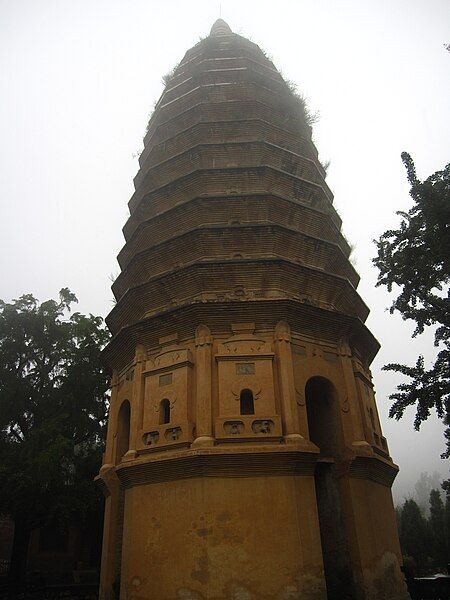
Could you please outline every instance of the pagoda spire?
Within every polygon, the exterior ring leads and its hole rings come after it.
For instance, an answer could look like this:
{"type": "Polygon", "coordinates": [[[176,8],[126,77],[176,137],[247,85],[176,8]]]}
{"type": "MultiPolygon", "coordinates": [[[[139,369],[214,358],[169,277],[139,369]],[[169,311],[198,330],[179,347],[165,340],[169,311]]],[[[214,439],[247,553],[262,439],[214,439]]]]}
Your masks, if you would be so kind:
{"type": "Polygon", "coordinates": [[[215,22],[212,27],[210,32],[210,36],[220,36],[229,35],[233,33],[231,29],[227,23],[221,18],[220,18],[215,21],[215,22]]]}

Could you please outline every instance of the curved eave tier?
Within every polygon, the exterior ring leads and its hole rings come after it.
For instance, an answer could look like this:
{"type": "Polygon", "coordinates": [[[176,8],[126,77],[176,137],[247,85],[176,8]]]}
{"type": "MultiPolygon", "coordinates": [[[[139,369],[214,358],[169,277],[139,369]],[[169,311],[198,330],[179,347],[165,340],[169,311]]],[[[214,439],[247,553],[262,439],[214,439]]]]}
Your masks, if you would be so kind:
{"type": "MultiPolygon", "coordinates": [[[[202,132],[210,136],[211,141],[220,141],[222,134],[224,142],[230,139],[243,139],[251,134],[252,138],[263,132],[267,135],[266,139],[310,159],[317,159],[318,153],[310,137],[304,135],[298,127],[298,118],[287,115],[277,107],[264,104],[257,96],[253,99],[241,99],[210,103],[207,96],[200,102],[158,124],[152,134],[139,158],[139,162],[143,171],[137,174],[134,181],[137,188],[145,172],[148,164],[160,160],[162,156],[177,154],[178,148],[188,147],[190,138],[203,140],[202,132]],[[233,133],[236,137],[232,138],[233,133]]],[[[325,172],[321,164],[316,164],[323,177],[325,172]]]]}
{"type": "Polygon", "coordinates": [[[294,262],[301,262],[306,265],[348,279],[352,286],[356,287],[359,281],[358,275],[337,244],[306,235],[295,230],[283,226],[262,224],[236,225],[204,225],[189,229],[181,222],[177,234],[157,244],[151,245],[134,255],[112,285],[113,293],[118,301],[130,289],[142,284],[151,277],[171,271],[182,265],[193,264],[209,258],[227,260],[235,258],[255,259],[264,258],[279,258],[294,262]]]}
{"type": "Polygon", "coordinates": [[[302,335],[336,344],[345,340],[369,365],[379,350],[379,343],[362,321],[357,318],[292,300],[255,300],[250,302],[237,298],[233,301],[221,301],[197,302],[179,307],[173,306],[151,317],[142,319],[124,328],[115,335],[103,352],[105,363],[112,369],[120,371],[133,362],[137,343],[153,349],[158,347],[162,337],[177,332],[179,340],[190,339],[197,326],[206,322],[214,335],[229,334],[230,322],[255,322],[258,331],[272,331],[280,320],[287,320],[294,331],[301,331],[302,335]]]}
{"type": "Polygon", "coordinates": [[[222,169],[202,169],[194,170],[161,187],[146,191],[139,206],[130,217],[123,230],[127,241],[141,222],[189,199],[200,196],[221,196],[225,197],[238,195],[273,194],[316,209],[329,217],[339,229],[341,225],[341,220],[332,205],[324,199],[320,189],[317,185],[268,166],[240,167],[236,166],[222,169]]]}
{"type": "Polygon", "coordinates": [[[215,226],[219,227],[230,226],[271,225],[285,227],[302,234],[330,244],[335,244],[347,259],[350,253],[350,247],[337,226],[323,212],[287,197],[263,193],[247,195],[223,194],[215,196],[180,197],[172,198],[165,210],[157,212],[151,210],[156,204],[151,205],[142,220],[130,234],[125,245],[118,255],[119,265],[124,270],[135,254],[168,240],[184,231],[200,228],[204,226],[215,226]]]}
{"type": "Polygon", "coordinates": [[[304,159],[300,156],[276,145],[264,141],[249,141],[222,142],[215,144],[205,142],[201,144],[193,145],[187,150],[150,168],[147,172],[139,188],[133,196],[130,202],[133,206],[133,211],[138,209],[141,201],[151,192],[193,172],[203,170],[221,170],[239,167],[241,169],[260,167],[267,167],[277,170],[282,174],[287,175],[290,181],[302,181],[307,189],[309,194],[314,195],[319,206],[330,204],[332,199],[323,183],[323,179],[312,161],[304,159]]]}
{"type": "MultiPolygon", "coordinates": [[[[285,157],[304,164],[309,171],[311,180],[318,181],[323,185],[323,170],[317,159],[317,152],[310,140],[306,140],[274,123],[273,114],[271,122],[267,121],[271,117],[267,114],[258,115],[258,104],[247,102],[236,102],[234,115],[230,115],[230,105],[216,107],[215,114],[211,114],[213,106],[196,105],[188,114],[184,114],[182,122],[177,126],[174,119],[167,123],[165,129],[166,134],[163,139],[146,148],[140,157],[140,170],[133,181],[137,189],[145,180],[151,168],[177,156],[197,145],[204,143],[213,144],[263,142],[270,144],[285,152],[285,157]],[[208,114],[204,114],[208,108],[208,114]]],[[[332,197],[331,192],[325,184],[328,197],[332,197]]]]}
{"type": "MultiPolygon", "coordinates": [[[[298,139],[294,147],[303,146],[302,152],[311,158],[318,154],[312,147],[311,137],[305,135],[304,130],[298,128],[299,117],[295,114],[290,114],[288,108],[280,106],[277,98],[266,98],[260,89],[254,84],[231,84],[224,89],[221,97],[211,98],[212,91],[204,88],[200,88],[177,110],[166,111],[166,115],[159,115],[158,124],[155,128],[154,134],[145,147],[140,159],[140,164],[144,167],[153,147],[157,147],[181,134],[199,123],[210,123],[227,122],[231,125],[245,121],[257,121],[272,124],[274,137],[278,136],[284,144],[288,144],[291,137],[295,135],[298,139]]],[[[221,84],[211,86],[217,96],[217,89],[221,84]]],[[[323,169],[318,165],[319,170],[323,173],[323,169]]],[[[138,177],[135,182],[140,182],[138,177]]]]}
{"type": "Polygon", "coordinates": [[[147,316],[151,316],[174,306],[187,305],[193,302],[231,299],[242,297],[251,300],[262,298],[282,299],[290,298],[353,316],[363,321],[367,318],[369,310],[348,280],[330,273],[281,259],[267,259],[251,260],[243,259],[219,260],[208,260],[178,268],[161,276],[155,277],[132,289],[128,290],[107,317],[106,322],[113,334],[128,325],[147,316]]]}

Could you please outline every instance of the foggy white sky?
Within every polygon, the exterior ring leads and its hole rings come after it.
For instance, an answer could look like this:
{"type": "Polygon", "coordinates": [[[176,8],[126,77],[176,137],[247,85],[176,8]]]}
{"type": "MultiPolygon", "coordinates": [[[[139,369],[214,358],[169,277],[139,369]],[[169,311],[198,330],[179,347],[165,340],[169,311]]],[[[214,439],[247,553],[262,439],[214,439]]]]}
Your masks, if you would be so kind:
{"type": "MultiPolygon", "coordinates": [[[[8,301],[29,291],[42,300],[57,296],[59,288],[67,286],[80,298],[77,310],[106,316],[112,306],[109,275],[118,273],[116,256],[123,243],[122,232],[138,163],[134,155],[140,151],[149,113],[162,90],[161,78],[201,36],[206,36],[219,13],[219,1],[91,0],[0,0],[0,298],[8,301]]],[[[370,262],[376,251],[371,240],[398,223],[395,210],[407,210],[411,204],[400,154],[405,149],[413,156],[420,178],[442,168],[449,161],[450,55],[443,45],[450,42],[450,7],[446,0],[310,0],[246,1],[222,0],[222,16],[233,29],[265,48],[285,77],[295,82],[321,117],[313,136],[322,160],[331,159],[328,179],[349,240],[355,244],[356,267],[362,278],[359,291],[372,311],[367,323],[383,346],[373,365],[380,414],[393,458],[402,467],[393,492],[400,501],[424,470],[448,474],[449,463],[438,459],[444,448],[441,424],[432,419],[417,433],[412,430],[413,411],[400,422],[388,420],[389,397],[399,377],[379,370],[385,362],[414,362],[419,352],[433,358],[432,336],[409,339],[414,326],[385,312],[391,300],[384,289],[375,289],[376,273],[370,262]]]]}

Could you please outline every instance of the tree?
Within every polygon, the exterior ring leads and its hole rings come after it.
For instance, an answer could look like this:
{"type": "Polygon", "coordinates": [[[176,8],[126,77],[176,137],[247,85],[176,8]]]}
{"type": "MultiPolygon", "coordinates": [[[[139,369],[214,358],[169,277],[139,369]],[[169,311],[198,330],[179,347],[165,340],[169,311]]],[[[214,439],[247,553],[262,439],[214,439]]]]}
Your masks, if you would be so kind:
{"type": "Polygon", "coordinates": [[[449,560],[449,541],[450,531],[447,531],[446,512],[440,491],[435,489],[430,492],[429,505],[430,503],[430,512],[429,525],[432,538],[432,553],[437,565],[445,567],[449,560]]]}
{"type": "MultiPolygon", "coordinates": [[[[435,409],[438,417],[444,421],[447,448],[441,458],[450,457],[450,301],[449,292],[450,268],[450,164],[423,181],[417,179],[414,163],[408,153],[402,153],[402,159],[407,171],[408,180],[411,186],[410,194],[414,203],[409,212],[397,212],[402,218],[399,229],[386,231],[376,242],[378,255],[373,261],[380,271],[377,286],[385,285],[390,292],[394,286],[399,286],[400,292],[390,308],[390,312],[399,311],[403,319],[415,321],[416,327],[413,336],[420,334],[428,327],[435,326],[435,345],[440,349],[432,368],[426,369],[423,355],[418,357],[415,367],[396,363],[385,365],[383,369],[397,372],[411,379],[401,383],[390,397],[394,401],[390,410],[390,416],[400,420],[408,406],[416,405],[414,426],[417,431],[422,422],[428,418],[431,410],[435,409]]],[[[450,492],[448,481],[446,485],[450,492]]]]}
{"type": "Polygon", "coordinates": [[[10,515],[16,523],[10,574],[13,580],[24,581],[29,536],[33,529],[48,524],[65,525],[76,516],[78,523],[100,507],[100,498],[92,480],[100,465],[107,408],[108,375],[102,365],[100,354],[109,337],[100,317],[75,313],[70,318],[66,315],[77,298],[67,288],[61,290],[59,301],[49,300],[40,304],[32,295],[25,295],[11,303],[0,302],[0,513],[10,515]]]}
{"type": "Polygon", "coordinates": [[[431,475],[427,472],[422,472],[414,487],[414,497],[422,513],[427,517],[429,516],[430,508],[430,494],[433,489],[438,489],[441,485],[441,476],[435,470],[431,475]]]}
{"type": "Polygon", "coordinates": [[[449,543],[450,537],[450,501],[448,497],[445,507],[440,492],[437,488],[429,493],[429,518],[427,519],[417,503],[411,498],[405,501],[403,505],[396,507],[396,513],[400,542],[405,563],[414,569],[433,566],[440,569],[446,566],[450,558],[450,547],[449,543]]]}
{"type": "Polygon", "coordinates": [[[428,558],[429,540],[429,536],[427,522],[423,516],[417,504],[412,498],[405,501],[400,513],[399,526],[399,535],[402,552],[405,557],[413,557],[416,567],[422,567],[426,566],[428,558]]]}

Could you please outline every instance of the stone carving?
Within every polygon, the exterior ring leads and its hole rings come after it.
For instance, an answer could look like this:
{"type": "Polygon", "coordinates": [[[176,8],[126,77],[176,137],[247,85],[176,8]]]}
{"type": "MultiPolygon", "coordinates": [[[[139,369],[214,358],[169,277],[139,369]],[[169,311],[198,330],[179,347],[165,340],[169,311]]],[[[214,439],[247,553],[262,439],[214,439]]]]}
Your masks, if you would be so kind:
{"type": "Polygon", "coordinates": [[[289,324],[285,321],[279,321],[275,328],[275,340],[280,342],[282,341],[287,342],[291,342],[291,335],[290,328],[289,324]]]}
{"type": "MultiPolygon", "coordinates": [[[[244,389],[250,389],[248,379],[244,375],[243,381],[238,384],[231,387],[231,391],[236,401],[239,401],[241,392],[244,389]]],[[[253,394],[253,400],[255,401],[261,398],[261,388],[257,388],[255,391],[251,390],[253,394]]]]}
{"type": "Polygon", "coordinates": [[[349,403],[348,396],[346,396],[344,401],[343,402],[341,407],[343,412],[346,413],[348,413],[350,409],[349,403]]]}
{"type": "Polygon", "coordinates": [[[351,349],[347,340],[341,339],[338,346],[339,348],[339,353],[343,356],[350,357],[352,356],[351,349]]]}
{"type": "Polygon", "coordinates": [[[242,334],[240,335],[236,335],[219,345],[219,354],[223,353],[236,354],[253,354],[270,353],[270,348],[266,341],[250,334],[242,334]]]}
{"type": "Polygon", "coordinates": [[[171,441],[175,441],[179,439],[181,435],[182,431],[181,427],[174,427],[166,430],[164,435],[166,440],[171,441]]]}
{"type": "Polygon", "coordinates": [[[239,375],[251,375],[255,374],[255,364],[253,363],[236,363],[236,374],[239,375]]]}
{"type": "Polygon", "coordinates": [[[224,300],[246,300],[254,298],[254,292],[250,290],[246,290],[243,286],[237,286],[232,290],[228,291],[224,293],[224,300]]]}
{"type": "Polygon", "coordinates": [[[241,421],[228,421],[224,422],[223,426],[225,433],[232,435],[236,435],[241,434],[244,432],[245,426],[244,428],[244,423],[241,421]]]}
{"type": "Polygon", "coordinates": [[[295,387],[296,401],[299,406],[305,406],[305,396],[303,392],[297,390],[295,387]]]}
{"type": "Polygon", "coordinates": [[[200,325],[196,328],[195,335],[195,343],[196,347],[199,347],[212,344],[212,338],[210,328],[205,325],[200,325]]]}
{"type": "Polygon", "coordinates": [[[177,401],[177,397],[174,393],[174,392],[169,389],[165,389],[167,390],[161,390],[161,393],[156,403],[153,404],[155,412],[159,412],[160,410],[161,404],[161,400],[165,399],[169,400],[170,406],[170,410],[172,410],[177,401]]]}
{"type": "Polygon", "coordinates": [[[159,385],[160,387],[165,386],[172,384],[173,374],[171,373],[166,373],[159,376],[159,385]]]}
{"type": "Polygon", "coordinates": [[[263,346],[263,344],[257,344],[259,345],[254,345],[250,346],[250,348],[251,352],[260,352],[262,350],[263,346]]]}
{"type": "Polygon", "coordinates": [[[257,420],[252,422],[252,431],[256,434],[268,434],[272,432],[274,428],[274,424],[273,421],[269,420],[257,420]]]}
{"type": "Polygon", "coordinates": [[[180,356],[179,352],[174,352],[170,353],[166,353],[156,358],[155,363],[156,366],[168,365],[173,364],[178,360],[180,356]]]}
{"type": "Polygon", "coordinates": [[[159,439],[159,432],[157,431],[154,431],[144,434],[143,439],[144,444],[148,445],[152,445],[158,443],[159,439]]]}
{"type": "Polygon", "coordinates": [[[147,352],[145,346],[144,346],[140,344],[136,346],[135,355],[135,361],[136,363],[140,362],[144,362],[147,358],[147,352]]]}
{"type": "Polygon", "coordinates": [[[320,305],[318,301],[308,296],[301,296],[300,299],[302,303],[307,305],[314,306],[318,307],[320,305]]]}
{"type": "Polygon", "coordinates": [[[166,367],[170,367],[184,362],[191,362],[191,354],[189,349],[185,348],[172,348],[167,349],[163,351],[154,358],[154,370],[159,369],[166,367]]]}

